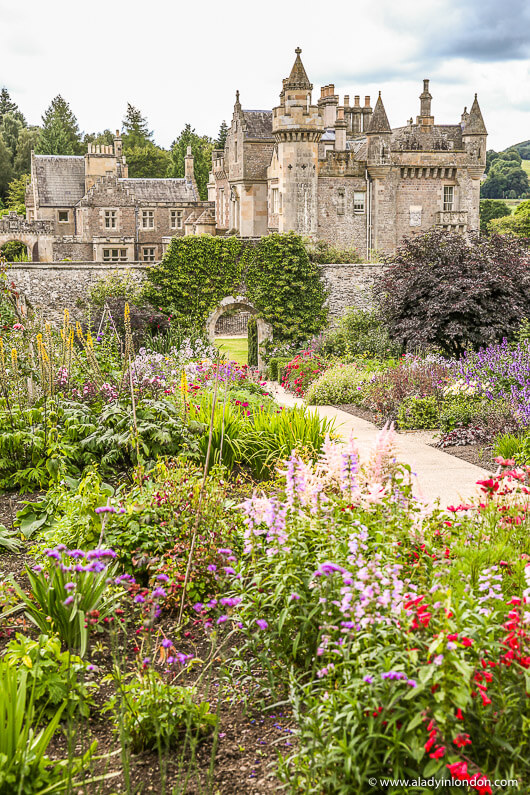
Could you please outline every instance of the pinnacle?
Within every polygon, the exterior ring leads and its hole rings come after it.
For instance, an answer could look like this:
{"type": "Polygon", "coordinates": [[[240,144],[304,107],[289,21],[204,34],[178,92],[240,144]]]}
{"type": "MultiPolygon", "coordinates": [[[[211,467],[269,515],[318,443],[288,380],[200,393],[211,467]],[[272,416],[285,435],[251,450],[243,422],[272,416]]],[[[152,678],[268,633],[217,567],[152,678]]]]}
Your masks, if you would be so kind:
{"type": "Polygon", "coordinates": [[[469,134],[486,135],[487,131],[484,122],[476,94],[464,129],[464,134],[469,134]]]}
{"type": "Polygon", "coordinates": [[[312,90],[313,86],[310,82],[300,57],[302,51],[300,47],[295,48],[296,58],[289,77],[284,82],[284,89],[303,89],[312,90]]]}
{"type": "Polygon", "coordinates": [[[381,96],[381,92],[380,91],[369,126],[368,133],[387,133],[391,132],[391,128],[387,116],[381,96]]]}

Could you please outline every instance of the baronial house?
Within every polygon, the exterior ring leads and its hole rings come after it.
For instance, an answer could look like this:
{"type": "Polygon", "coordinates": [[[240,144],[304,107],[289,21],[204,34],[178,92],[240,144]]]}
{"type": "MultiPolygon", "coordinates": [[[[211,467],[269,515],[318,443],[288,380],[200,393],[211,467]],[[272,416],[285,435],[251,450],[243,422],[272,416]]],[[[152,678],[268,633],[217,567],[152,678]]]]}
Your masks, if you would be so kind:
{"type": "Polygon", "coordinates": [[[479,184],[485,168],[487,133],[476,95],[471,107],[456,124],[434,124],[428,80],[424,80],[419,115],[399,128],[390,126],[380,93],[373,109],[369,97],[354,96],[353,105],[346,94],[341,105],[333,84],[323,86],[317,103],[313,105],[312,88],[298,50],[289,78],[284,79],[279,105],[270,110],[243,110],[238,92],[224,150],[214,150],[208,190],[209,201],[199,201],[190,147],[185,160],[185,176],[180,179],[130,179],[118,132],[111,147],[89,144],[85,156],[32,155],[31,177],[26,196],[26,219],[12,213],[0,220],[0,246],[9,240],[22,240],[34,262],[66,260],[112,262],[160,260],[172,236],[188,234],[235,234],[250,238],[288,230],[343,246],[354,246],[367,258],[373,250],[390,254],[404,237],[434,227],[464,232],[479,227],[479,184]]]}

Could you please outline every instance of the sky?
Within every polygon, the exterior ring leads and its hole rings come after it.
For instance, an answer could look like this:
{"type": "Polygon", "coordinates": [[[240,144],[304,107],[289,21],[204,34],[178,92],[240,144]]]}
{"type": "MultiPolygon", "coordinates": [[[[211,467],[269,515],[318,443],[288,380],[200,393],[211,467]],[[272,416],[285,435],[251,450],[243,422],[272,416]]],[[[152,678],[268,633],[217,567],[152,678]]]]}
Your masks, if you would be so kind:
{"type": "Polygon", "coordinates": [[[333,82],[342,104],[343,94],[371,95],[373,105],[380,89],[391,126],[399,127],[418,114],[423,79],[429,77],[435,123],[458,123],[465,105],[469,109],[476,91],[489,134],[488,147],[498,150],[530,138],[530,0],[333,0],[329,6],[321,0],[269,0],[264,4],[245,0],[170,0],[26,0],[18,5],[11,0],[0,0],[0,87],[5,85],[31,124],[37,124],[53,97],[60,94],[69,102],[83,132],[120,129],[128,102],[141,109],[158,144],[168,148],[187,122],[199,133],[216,137],[222,119],[231,122],[236,88],[240,91],[243,109],[270,109],[278,104],[282,81],[290,73],[296,46],[301,46],[303,63],[314,87],[313,102],[320,97],[320,86],[333,82]]]}

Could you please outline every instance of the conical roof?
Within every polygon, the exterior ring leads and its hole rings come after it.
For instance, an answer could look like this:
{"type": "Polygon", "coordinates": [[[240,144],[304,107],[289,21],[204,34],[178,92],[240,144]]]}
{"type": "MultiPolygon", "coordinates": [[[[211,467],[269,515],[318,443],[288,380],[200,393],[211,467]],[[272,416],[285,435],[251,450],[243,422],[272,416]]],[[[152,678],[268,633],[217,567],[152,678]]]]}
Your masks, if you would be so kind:
{"type": "Polygon", "coordinates": [[[369,133],[390,133],[391,129],[381,97],[381,92],[380,92],[371,118],[369,127],[367,131],[369,133]]]}
{"type": "Polygon", "coordinates": [[[313,86],[310,82],[300,57],[301,52],[301,48],[297,47],[295,51],[296,55],[296,58],[289,77],[283,81],[284,89],[293,89],[312,90],[313,86]]]}
{"type": "Polygon", "coordinates": [[[463,132],[466,135],[470,134],[487,135],[487,131],[484,122],[477,98],[477,94],[475,94],[474,102],[472,106],[463,132]]]}

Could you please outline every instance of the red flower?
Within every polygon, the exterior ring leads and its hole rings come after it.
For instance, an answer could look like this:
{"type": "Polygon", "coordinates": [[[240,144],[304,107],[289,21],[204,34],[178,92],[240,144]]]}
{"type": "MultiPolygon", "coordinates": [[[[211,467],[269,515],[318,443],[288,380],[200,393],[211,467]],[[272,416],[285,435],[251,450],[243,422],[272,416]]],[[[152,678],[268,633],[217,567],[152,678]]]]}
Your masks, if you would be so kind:
{"type": "Polygon", "coordinates": [[[465,747],[467,745],[473,744],[468,734],[459,734],[454,738],[453,743],[459,748],[465,747]]]}
{"type": "Polygon", "coordinates": [[[459,763],[448,764],[447,766],[453,778],[460,779],[468,779],[469,777],[467,770],[467,762],[457,762],[459,763]]]}
{"type": "Polygon", "coordinates": [[[425,752],[429,752],[435,743],[436,741],[436,736],[431,736],[424,745],[425,752]]]}
{"type": "Polygon", "coordinates": [[[464,720],[464,716],[461,709],[459,707],[456,711],[456,718],[459,720],[464,720]]]}
{"type": "Polygon", "coordinates": [[[442,758],[445,754],[445,746],[438,746],[436,750],[433,753],[429,754],[430,758],[434,759],[438,759],[442,758]]]}
{"type": "Polygon", "coordinates": [[[465,647],[469,647],[473,644],[473,640],[468,637],[464,637],[466,636],[462,637],[461,641],[464,646],[465,647]]]}

